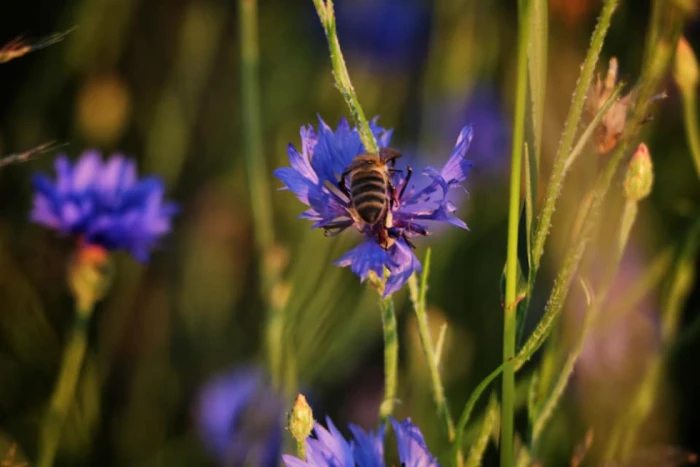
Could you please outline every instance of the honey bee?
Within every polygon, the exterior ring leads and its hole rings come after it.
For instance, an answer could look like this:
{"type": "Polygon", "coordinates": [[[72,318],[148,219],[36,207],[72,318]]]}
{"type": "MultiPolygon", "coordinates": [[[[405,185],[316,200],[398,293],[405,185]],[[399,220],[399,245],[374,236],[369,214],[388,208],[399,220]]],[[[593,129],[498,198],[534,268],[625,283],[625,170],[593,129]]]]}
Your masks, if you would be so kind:
{"type": "Polygon", "coordinates": [[[381,148],[378,154],[364,153],[355,157],[342,174],[337,187],[350,199],[350,212],[354,222],[362,228],[367,225],[377,237],[378,243],[386,249],[391,246],[390,231],[392,226],[391,211],[392,204],[401,197],[410,179],[412,171],[410,167],[407,168],[407,176],[397,198],[396,189],[392,181],[396,159],[403,155],[398,151],[390,148],[381,148]],[[349,190],[345,180],[349,179],[349,190]]]}

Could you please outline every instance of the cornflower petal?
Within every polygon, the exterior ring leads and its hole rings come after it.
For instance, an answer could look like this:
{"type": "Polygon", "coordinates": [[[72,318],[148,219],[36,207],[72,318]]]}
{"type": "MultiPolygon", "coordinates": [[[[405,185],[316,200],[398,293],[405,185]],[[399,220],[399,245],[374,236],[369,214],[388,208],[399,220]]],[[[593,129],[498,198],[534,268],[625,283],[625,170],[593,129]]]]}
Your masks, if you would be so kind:
{"type": "Polygon", "coordinates": [[[333,263],[341,267],[350,267],[351,271],[360,277],[363,282],[367,279],[370,271],[375,272],[379,277],[383,277],[384,267],[390,265],[396,268],[390,253],[384,249],[377,243],[371,239],[367,239],[358,246],[344,254],[341,258],[333,263]]]}
{"type": "Polygon", "coordinates": [[[387,297],[400,289],[414,272],[421,272],[421,266],[420,262],[409,246],[404,240],[400,239],[395,242],[388,250],[392,261],[387,265],[390,271],[390,275],[386,283],[383,297],[387,297]]]}
{"type": "Polygon", "coordinates": [[[461,130],[451,156],[443,167],[440,173],[442,177],[449,185],[458,184],[466,180],[467,175],[472,165],[471,161],[464,159],[473,138],[473,131],[471,125],[467,125],[461,130]]]}
{"type": "Polygon", "coordinates": [[[401,465],[407,467],[426,467],[439,466],[438,462],[429,451],[422,434],[417,426],[412,423],[409,418],[400,423],[392,417],[389,417],[393,426],[396,435],[401,465]]]}
{"type": "Polygon", "coordinates": [[[384,467],[384,443],[385,425],[381,425],[376,434],[371,432],[367,433],[359,427],[353,424],[349,424],[349,428],[353,435],[354,441],[352,447],[355,461],[357,465],[364,467],[384,467]]]}

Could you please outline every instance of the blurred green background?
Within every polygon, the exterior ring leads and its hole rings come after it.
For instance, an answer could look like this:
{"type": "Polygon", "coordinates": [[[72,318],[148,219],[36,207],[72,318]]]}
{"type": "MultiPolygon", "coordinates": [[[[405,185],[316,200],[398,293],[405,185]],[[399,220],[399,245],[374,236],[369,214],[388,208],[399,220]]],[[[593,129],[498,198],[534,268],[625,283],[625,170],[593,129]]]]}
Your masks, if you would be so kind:
{"type": "MultiPolygon", "coordinates": [[[[0,6],[1,43],[18,36],[39,37],[77,27],[63,42],[0,66],[0,153],[19,152],[49,140],[68,141],[65,151],[74,157],[90,146],[135,157],[143,174],[161,174],[182,210],[172,231],[146,266],[117,254],[117,274],[111,293],[97,308],[77,403],[65,428],[61,458],[65,465],[214,465],[195,429],[197,389],[212,376],[252,361],[264,364],[265,309],[260,296],[242,140],[247,124],[241,117],[238,4],[230,0],[29,0],[0,6]]],[[[339,34],[352,79],[366,112],[394,131],[393,144],[419,165],[440,165],[449,155],[460,127],[472,121],[475,134],[470,156],[475,164],[458,212],[471,231],[440,230],[428,240],[419,240],[418,257],[423,258],[428,244],[434,249],[429,296],[432,332],[449,323],[441,367],[451,407],[457,416],[475,384],[500,363],[502,326],[499,280],[504,263],[516,25],[515,2],[463,0],[337,0],[339,34]]],[[[563,465],[590,426],[600,440],[645,372],[649,357],[658,351],[659,297],[664,285],[662,280],[642,289],[644,299],[628,306],[641,276],[658,256],[677,247],[700,208],[700,185],[688,154],[678,94],[670,77],[664,86],[669,95],[646,128],[646,138],[656,167],[653,197],[645,201],[604,323],[591,337],[562,406],[547,431],[546,465],[563,465]]],[[[330,264],[359,239],[352,230],[332,240],[295,217],[304,209],[289,192],[273,192],[274,224],[285,286],[290,287],[284,341],[294,381],[311,399],[317,414],[372,427],[382,392],[381,322],[376,296],[349,271],[330,264]]],[[[52,170],[52,154],[0,170],[0,425],[4,445],[15,439],[23,451],[34,453],[37,423],[50,393],[73,310],[65,283],[65,267],[72,243],[28,222],[32,172],[52,170]]],[[[299,128],[321,116],[332,126],[348,111],[333,84],[325,39],[310,0],[262,0],[259,5],[260,63],[264,149],[272,189],[282,185],[270,175],[274,168],[287,165],[286,145],[300,145],[299,128]]],[[[700,293],[696,284],[682,321],[689,330],[674,350],[670,372],[642,441],[700,451],[700,405],[695,398],[700,382],[696,356],[700,350],[700,293]]],[[[548,78],[542,177],[546,178],[600,3],[594,0],[551,0],[548,78]]],[[[438,452],[445,446],[431,401],[429,379],[405,290],[397,295],[401,348],[399,417],[411,416],[438,452]]],[[[601,164],[591,150],[574,167],[558,209],[528,322],[537,323],[575,219],[576,209],[601,164]]],[[[638,76],[649,2],[629,2],[617,13],[603,51],[603,62],[617,55],[622,79],[632,83],[638,76]]],[[[554,340],[553,361],[560,363],[580,320],[583,296],[575,291],[554,340]]],[[[610,200],[609,225],[619,213],[621,182],[617,181],[610,200]]],[[[700,46],[700,23],[692,21],[686,29],[691,45],[700,46]]],[[[593,265],[605,245],[594,244],[586,260],[593,265]]],[[[489,450],[485,463],[496,462],[489,450]]],[[[517,424],[526,426],[523,410],[517,424]]]]}

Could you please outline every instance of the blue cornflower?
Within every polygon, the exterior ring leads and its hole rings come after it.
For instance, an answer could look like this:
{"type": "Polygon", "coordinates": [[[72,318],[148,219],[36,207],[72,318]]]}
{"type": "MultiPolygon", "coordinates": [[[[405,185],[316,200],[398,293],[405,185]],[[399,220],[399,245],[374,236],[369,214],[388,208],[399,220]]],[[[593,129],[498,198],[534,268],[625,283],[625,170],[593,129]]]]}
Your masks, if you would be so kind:
{"type": "Polygon", "coordinates": [[[426,55],[429,43],[432,11],[430,3],[423,0],[354,0],[336,2],[335,10],[338,34],[350,59],[354,58],[365,61],[376,68],[386,70],[405,69],[410,67],[419,68],[426,55]]]}
{"type": "MultiPolygon", "coordinates": [[[[348,425],[354,437],[348,442],[331,421],[328,417],[326,421],[327,429],[317,422],[314,428],[314,436],[306,439],[306,461],[290,455],[282,455],[286,467],[381,467],[385,466],[384,457],[384,426],[380,427],[376,433],[366,432],[354,425],[348,425]]],[[[409,467],[428,467],[439,466],[437,461],[430,452],[418,427],[411,423],[410,419],[399,422],[389,416],[393,426],[397,441],[399,458],[402,466],[409,467]]]]}
{"type": "MultiPolygon", "coordinates": [[[[352,127],[342,118],[335,132],[320,118],[318,134],[311,125],[301,128],[302,152],[298,151],[291,143],[288,148],[291,167],[277,169],[274,174],[309,208],[299,217],[313,221],[313,228],[323,228],[328,233],[334,235],[353,225],[364,235],[365,241],[341,257],[335,264],[348,267],[364,281],[372,271],[382,278],[386,267],[390,274],[385,285],[384,297],[400,289],[413,273],[422,268],[412,249],[411,237],[429,235],[426,221],[443,222],[466,229],[466,224],[454,215],[456,207],[449,198],[450,190],[461,187],[472,163],[464,158],[472,139],[471,125],[462,128],[450,158],[440,171],[428,166],[422,173],[428,180],[420,189],[410,183],[410,168],[392,171],[391,180],[395,188],[386,220],[380,227],[389,233],[388,243],[377,236],[377,226],[370,226],[358,221],[349,197],[342,193],[348,191],[347,179],[344,191],[339,188],[341,175],[356,156],[365,152],[357,129],[352,127]]],[[[370,125],[380,147],[388,147],[392,132],[378,126],[375,119],[370,125]]]]}
{"type": "Polygon", "coordinates": [[[74,165],[64,156],[58,157],[55,162],[57,177],[55,181],[44,175],[36,175],[33,180],[35,191],[31,220],[65,234],[76,236],[85,244],[104,248],[109,251],[124,249],[141,261],[147,261],[150,251],[160,238],[171,230],[171,217],[178,211],[175,204],[164,201],[164,184],[158,177],[150,177],[138,180],[134,161],[130,160],[119,154],[113,155],[104,163],[98,151],[85,151],[74,165]]]}
{"type": "Polygon", "coordinates": [[[280,395],[272,389],[264,372],[256,367],[247,367],[223,374],[207,382],[200,392],[196,413],[197,423],[201,438],[211,453],[217,457],[222,465],[253,465],[263,467],[276,467],[280,458],[283,435],[284,401],[280,395]]]}

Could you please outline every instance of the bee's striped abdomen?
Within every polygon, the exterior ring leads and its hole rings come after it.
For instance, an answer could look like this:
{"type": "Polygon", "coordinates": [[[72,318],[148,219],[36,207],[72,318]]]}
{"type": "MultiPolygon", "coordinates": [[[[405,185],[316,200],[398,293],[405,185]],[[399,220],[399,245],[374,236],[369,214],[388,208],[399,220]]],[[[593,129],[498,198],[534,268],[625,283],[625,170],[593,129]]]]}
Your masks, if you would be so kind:
{"type": "Polygon", "coordinates": [[[351,194],[353,205],[359,216],[363,221],[369,224],[375,224],[385,210],[387,197],[386,192],[387,186],[384,174],[381,169],[372,168],[363,170],[357,170],[352,173],[350,182],[351,194]]]}

